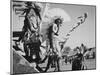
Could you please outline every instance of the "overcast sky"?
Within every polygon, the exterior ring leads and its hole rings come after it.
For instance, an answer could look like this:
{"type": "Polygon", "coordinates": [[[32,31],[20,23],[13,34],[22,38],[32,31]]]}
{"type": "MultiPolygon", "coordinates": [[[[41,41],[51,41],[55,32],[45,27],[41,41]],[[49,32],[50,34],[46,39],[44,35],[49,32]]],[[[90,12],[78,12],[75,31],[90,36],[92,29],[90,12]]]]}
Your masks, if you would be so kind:
{"type": "MultiPolygon", "coordinates": [[[[66,13],[70,16],[71,20],[72,21],[64,23],[61,29],[60,28],[60,32],[62,35],[63,36],[68,33],[68,32],[72,27],[76,22],[77,24],[77,17],[78,17],[85,13],[86,12],[88,13],[88,17],[84,23],[80,26],[73,32],[72,33],[69,39],[66,44],[67,46],[71,46],[71,48],[73,48],[77,46],[80,46],[81,44],[82,43],[86,45],[88,46],[86,47],[94,47],[95,45],[95,6],[90,6],[78,5],[62,4],[52,4],[51,3],[50,8],[60,8],[66,11],[66,13]]],[[[13,17],[12,15],[13,21],[12,20],[13,24],[12,22],[13,26],[13,31],[17,31],[21,30],[22,26],[23,26],[23,22],[24,18],[19,18],[17,14],[16,16],[14,13],[12,13],[13,17]]],[[[45,4],[46,3],[42,4],[45,5],[45,4]]]]}

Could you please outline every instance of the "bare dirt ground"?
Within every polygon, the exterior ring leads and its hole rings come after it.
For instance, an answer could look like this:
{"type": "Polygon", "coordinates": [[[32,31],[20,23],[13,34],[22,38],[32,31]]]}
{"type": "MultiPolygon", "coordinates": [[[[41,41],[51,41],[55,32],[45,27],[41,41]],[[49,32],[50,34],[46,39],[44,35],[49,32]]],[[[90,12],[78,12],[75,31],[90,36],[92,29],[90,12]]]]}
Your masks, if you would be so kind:
{"type": "MultiPolygon", "coordinates": [[[[13,58],[13,69],[14,73],[20,74],[25,73],[37,73],[36,69],[35,71],[34,68],[31,67],[27,65],[24,65],[18,64],[21,59],[21,58],[18,54],[14,53],[13,58]]],[[[96,63],[95,59],[89,59],[85,61],[85,63],[87,67],[88,70],[93,69],[97,68],[96,67],[96,63]]],[[[72,70],[71,67],[72,69],[72,64],[68,63],[67,64],[63,62],[64,63],[60,63],[60,70],[63,71],[67,71],[72,70]]],[[[44,67],[46,67],[47,61],[44,63],[39,65],[39,66],[44,67]]],[[[51,68],[47,71],[50,72],[54,71],[54,68],[51,68]]],[[[62,61],[63,61],[63,60],[62,59],[62,61]]]]}

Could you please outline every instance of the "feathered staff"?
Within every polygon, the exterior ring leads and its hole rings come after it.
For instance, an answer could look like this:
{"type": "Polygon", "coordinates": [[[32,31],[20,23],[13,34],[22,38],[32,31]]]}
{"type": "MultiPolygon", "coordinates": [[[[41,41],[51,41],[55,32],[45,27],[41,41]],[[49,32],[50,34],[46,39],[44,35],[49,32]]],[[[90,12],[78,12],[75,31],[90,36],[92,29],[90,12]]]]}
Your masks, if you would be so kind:
{"type": "Polygon", "coordinates": [[[79,22],[77,22],[77,25],[72,28],[66,36],[70,36],[71,32],[72,32],[78,27],[85,22],[85,21],[87,17],[87,13],[84,13],[84,15],[79,17],[78,16],[79,22]]]}
{"type": "Polygon", "coordinates": [[[79,20],[76,24],[78,25],[74,26],[67,34],[65,39],[64,37],[65,40],[63,42],[59,42],[62,43],[63,46],[67,41],[69,38],[69,37],[73,31],[77,28],[82,24],[84,23],[87,17],[87,13],[84,13],[84,15],[77,18],[79,20]]]}

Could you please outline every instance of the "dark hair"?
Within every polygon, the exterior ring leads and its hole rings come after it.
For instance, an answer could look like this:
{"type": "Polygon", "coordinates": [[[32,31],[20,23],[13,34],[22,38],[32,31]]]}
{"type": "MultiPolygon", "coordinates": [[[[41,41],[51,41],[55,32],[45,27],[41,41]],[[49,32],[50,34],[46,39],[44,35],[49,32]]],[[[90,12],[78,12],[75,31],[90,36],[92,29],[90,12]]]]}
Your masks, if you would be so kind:
{"type": "Polygon", "coordinates": [[[80,49],[77,45],[76,49],[80,49]]]}
{"type": "Polygon", "coordinates": [[[28,6],[32,6],[32,2],[26,2],[25,4],[28,6]]]}
{"type": "Polygon", "coordinates": [[[62,24],[62,19],[60,18],[56,18],[58,19],[55,19],[54,23],[57,24],[62,24]]]}

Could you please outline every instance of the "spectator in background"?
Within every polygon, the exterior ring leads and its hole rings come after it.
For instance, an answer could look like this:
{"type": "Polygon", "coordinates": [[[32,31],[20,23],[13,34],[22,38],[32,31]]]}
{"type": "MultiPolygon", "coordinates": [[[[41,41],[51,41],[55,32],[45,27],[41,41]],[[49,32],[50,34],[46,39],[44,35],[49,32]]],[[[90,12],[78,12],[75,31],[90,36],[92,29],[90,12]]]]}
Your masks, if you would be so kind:
{"type": "Polygon", "coordinates": [[[77,51],[77,52],[74,59],[73,58],[72,65],[72,70],[81,70],[82,67],[83,55],[81,52],[80,48],[78,47],[76,47],[77,51]]]}

